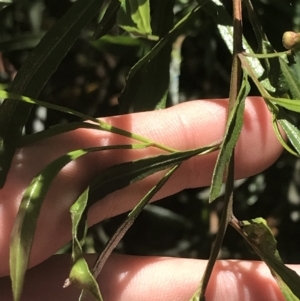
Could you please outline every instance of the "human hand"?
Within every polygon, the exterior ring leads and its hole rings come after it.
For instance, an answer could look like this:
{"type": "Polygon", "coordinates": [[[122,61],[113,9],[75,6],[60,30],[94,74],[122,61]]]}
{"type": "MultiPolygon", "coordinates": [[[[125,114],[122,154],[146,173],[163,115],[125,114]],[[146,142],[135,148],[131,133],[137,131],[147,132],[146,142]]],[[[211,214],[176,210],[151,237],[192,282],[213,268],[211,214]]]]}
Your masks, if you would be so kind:
{"type": "MultiPolygon", "coordinates": [[[[91,154],[68,165],[56,178],[45,200],[38,223],[30,261],[30,267],[46,261],[28,272],[25,285],[24,300],[69,300],[77,296],[78,291],[73,288],[62,289],[63,282],[68,275],[69,262],[65,255],[48,258],[71,238],[69,208],[94,175],[111,165],[160,153],[155,149],[143,150],[118,150],[91,154]]],[[[108,261],[99,278],[100,286],[105,301],[136,300],[188,300],[196,289],[205,266],[205,261],[185,259],[127,257],[114,255],[108,261]]],[[[185,103],[166,110],[112,117],[105,120],[116,126],[142,135],[177,149],[186,149],[208,145],[220,140],[224,133],[227,103],[223,100],[205,100],[185,103]]],[[[68,151],[79,148],[112,144],[130,143],[129,139],[100,131],[81,129],[49,139],[18,151],[14,159],[5,186],[0,192],[1,215],[0,240],[0,276],[9,274],[8,266],[10,234],[22,195],[24,191],[34,176],[53,160],[68,151]]],[[[236,176],[240,178],[252,175],[265,169],[277,159],[282,149],[273,132],[270,115],[261,98],[247,99],[244,126],[236,150],[236,176]]],[[[243,262],[219,261],[216,266],[208,288],[207,300],[259,300],[280,300],[281,294],[270,274],[262,264],[257,262],[243,262]]],[[[92,207],[89,214],[89,224],[92,225],[102,220],[129,210],[159,179],[158,174],[109,195],[92,207]]],[[[198,156],[184,163],[157,195],[155,200],[188,188],[209,185],[216,158],[216,152],[205,156],[198,156]]],[[[1,300],[11,300],[10,286],[8,278],[2,278],[0,284],[1,300]]],[[[90,263],[96,256],[88,256],[90,263]]]]}

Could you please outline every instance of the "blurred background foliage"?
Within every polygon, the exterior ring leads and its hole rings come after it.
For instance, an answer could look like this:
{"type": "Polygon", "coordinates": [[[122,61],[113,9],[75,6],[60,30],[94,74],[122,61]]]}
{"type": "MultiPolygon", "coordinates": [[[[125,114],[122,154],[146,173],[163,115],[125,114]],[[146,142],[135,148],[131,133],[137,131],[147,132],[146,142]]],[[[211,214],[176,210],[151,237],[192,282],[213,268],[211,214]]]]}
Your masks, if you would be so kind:
{"type": "MultiPolygon", "coordinates": [[[[107,116],[118,114],[118,97],[124,86],[126,76],[131,68],[143,54],[143,44],[140,39],[129,39],[124,35],[119,37],[120,29],[113,27],[108,35],[97,41],[90,42],[90,34],[97,26],[96,18],[83,32],[77,41],[42,91],[39,99],[71,108],[96,117],[107,116]]],[[[207,201],[208,193],[207,187],[183,191],[153,204],[148,205],[118,247],[117,252],[140,255],[162,255],[207,258],[217,230],[219,217],[222,209],[222,201],[217,201],[209,206],[207,201]]],[[[277,239],[279,250],[285,263],[300,263],[300,160],[284,153],[277,162],[267,170],[256,176],[236,182],[236,189],[234,209],[235,215],[241,220],[263,216],[267,221],[277,239]]],[[[174,42],[173,49],[181,51],[181,65],[173,58],[175,75],[170,78],[176,89],[176,82],[179,75],[179,94],[170,94],[167,100],[168,106],[193,99],[223,98],[228,96],[231,64],[231,57],[212,19],[200,10],[198,19],[174,42]]],[[[28,54],[37,44],[43,36],[68,9],[74,1],[66,0],[8,0],[0,2],[0,69],[0,88],[7,88],[28,54]]],[[[268,38],[278,52],[283,50],[281,39],[283,33],[288,30],[300,31],[300,0],[252,0],[253,5],[261,21],[268,38]]],[[[105,243],[124,219],[124,214],[101,223],[90,229],[85,249],[88,252],[101,251],[105,243]]],[[[72,121],[74,117],[57,112],[37,107],[32,111],[30,119],[26,126],[26,133],[38,132],[55,124],[72,121]]],[[[238,233],[229,228],[219,258],[257,259],[255,254],[251,253],[238,233]]],[[[177,21],[195,6],[195,0],[177,0],[174,11],[177,21]]],[[[244,32],[251,45],[256,49],[254,34],[245,13],[244,18],[244,32]]],[[[224,4],[231,13],[231,0],[223,0],[224,4]]],[[[300,57],[294,69],[300,74],[300,57]]],[[[68,245],[61,252],[68,252],[68,245]]],[[[250,94],[257,94],[254,88],[250,94]]]]}

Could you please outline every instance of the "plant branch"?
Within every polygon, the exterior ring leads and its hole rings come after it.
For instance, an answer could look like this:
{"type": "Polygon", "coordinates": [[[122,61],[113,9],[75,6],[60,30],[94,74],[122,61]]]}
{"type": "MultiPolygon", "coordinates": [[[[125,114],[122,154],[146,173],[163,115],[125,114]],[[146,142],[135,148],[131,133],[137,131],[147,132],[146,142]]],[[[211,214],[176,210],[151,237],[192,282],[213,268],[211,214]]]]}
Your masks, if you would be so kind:
{"type": "MultiPolygon", "coordinates": [[[[232,155],[228,163],[226,163],[223,176],[226,184],[224,200],[224,207],[217,236],[213,246],[205,272],[201,280],[198,291],[194,295],[191,300],[196,300],[205,301],[205,295],[206,289],[221,247],[228,225],[233,217],[232,206],[233,201],[234,167],[234,149],[232,155]]],[[[227,126],[230,122],[230,118],[235,106],[241,86],[241,63],[239,59],[238,54],[242,52],[242,19],[241,0],[233,0],[233,14],[234,18],[233,23],[233,55],[231,75],[230,88],[229,100],[227,118],[227,126]]]]}

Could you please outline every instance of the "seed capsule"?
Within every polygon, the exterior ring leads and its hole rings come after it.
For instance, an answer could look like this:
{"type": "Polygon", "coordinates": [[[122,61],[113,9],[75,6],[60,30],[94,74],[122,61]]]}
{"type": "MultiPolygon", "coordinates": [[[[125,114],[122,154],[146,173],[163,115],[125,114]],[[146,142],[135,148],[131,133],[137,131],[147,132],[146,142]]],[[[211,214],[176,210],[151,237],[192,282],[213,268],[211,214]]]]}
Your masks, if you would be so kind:
{"type": "Polygon", "coordinates": [[[288,31],[283,34],[282,41],[284,47],[289,50],[295,51],[299,51],[300,49],[300,33],[296,33],[291,31],[288,31]]]}

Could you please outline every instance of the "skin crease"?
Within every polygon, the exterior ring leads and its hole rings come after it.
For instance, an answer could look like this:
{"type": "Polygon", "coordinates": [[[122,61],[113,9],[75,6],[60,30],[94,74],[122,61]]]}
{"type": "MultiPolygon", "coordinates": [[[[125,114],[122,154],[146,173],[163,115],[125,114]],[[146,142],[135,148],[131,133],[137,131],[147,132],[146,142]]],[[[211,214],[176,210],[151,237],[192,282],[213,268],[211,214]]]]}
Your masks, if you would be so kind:
{"type": "MultiPolygon", "coordinates": [[[[37,266],[28,272],[23,300],[64,300],[69,300],[76,297],[78,292],[74,288],[60,289],[68,273],[70,259],[65,256],[50,256],[70,240],[70,226],[69,207],[95,175],[112,165],[142,157],[158,154],[163,152],[153,148],[142,150],[122,150],[94,153],[73,162],[63,169],[54,181],[41,210],[31,256],[30,266],[37,266]]],[[[109,259],[99,279],[105,301],[128,300],[189,300],[196,289],[205,267],[205,261],[186,259],[121,256],[114,255],[109,259]]],[[[206,100],[185,103],[162,111],[148,112],[111,117],[104,119],[113,125],[137,133],[174,148],[182,150],[208,145],[220,140],[224,132],[227,100],[206,100]]],[[[70,133],[58,136],[19,150],[15,156],[5,186],[0,192],[0,276],[8,275],[9,247],[11,229],[24,191],[34,176],[50,162],[67,152],[79,148],[104,145],[131,143],[130,139],[100,131],[81,129],[70,133]]],[[[267,168],[278,158],[282,149],[272,130],[271,117],[261,98],[254,97],[247,100],[244,118],[244,126],[236,150],[236,177],[241,178],[255,174],[267,168]]],[[[218,261],[208,288],[207,300],[284,300],[273,279],[265,266],[258,262],[248,262],[218,261]]],[[[89,215],[89,224],[92,225],[104,219],[129,210],[159,180],[160,172],[129,187],[111,194],[95,204],[91,209],[89,215]]],[[[157,195],[154,200],[173,194],[183,189],[209,185],[217,153],[196,157],[183,164],[170,180],[157,195]]],[[[10,286],[8,277],[3,277],[0,281],[1,300],[11,300],[10,286]]],[[[88,256],[91,265],[96,256],[88,256]]]]}

